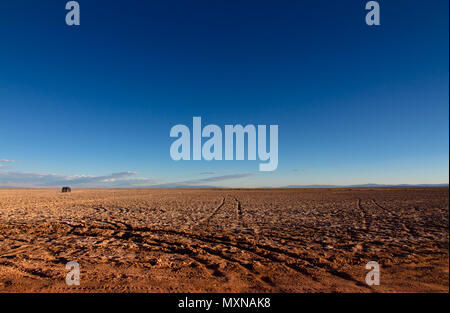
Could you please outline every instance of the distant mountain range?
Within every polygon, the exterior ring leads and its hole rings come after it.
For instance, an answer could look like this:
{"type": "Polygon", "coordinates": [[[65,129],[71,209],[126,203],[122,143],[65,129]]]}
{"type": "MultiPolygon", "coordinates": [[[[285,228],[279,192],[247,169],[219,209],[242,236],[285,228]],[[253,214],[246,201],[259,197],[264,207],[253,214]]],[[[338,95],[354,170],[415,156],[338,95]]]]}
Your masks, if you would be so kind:
{"type": "MultiPolygon", "coordinates": [[[[302,188],[307,189],[309,188],[314,189],[314,188],[318,189],[323,188],[323,189],[330,188],[437,188],[441,187],[442,188],[449,187],[449,184],[401,184],[395,185],[383,184],[379,184],[367,183],[369,184],[349,185],[291,185],[276,187],[262,187],[254,188],[250,187],[249,189],[265,189],[302,188]]],[[[183,188],[190,189],[194,188],[197,189],[220,188],[228,188],[224,187],[209,185],[194,185],[172,184],[162,184],[155,186],[149,186],[149,188],[183,188]]],[[[236,187],[239,189],[248,189],[244,188],[236,187]]]]}
{"type": "MultiPolygon", "coordinates": [[[[371,184],[373,183],[354,185],[291,185],[276,187],[271,187],[267,186],[263,187],[237,187],[233,188],[210,185],[194,185],[174,184],[165,184],[153,185],[138,187],[127,187],[132,189],[135,188],[171,188],[175,189],[179,188],[190,189],[257,189],[293,189],[298,188],[309,189],[346,188],[444,188],[449,187],[449,184],[400,184],[396,185],[382,184],[371,184]]],[[[18,186],[0,186],[0,189],[4,189],[8,188],[13,189],[26,189],[30,187],[16,187],[18,186]]],[[[41,187],[44,188],[60,188],[58,187],[41,187]]],[[[90,187],[75,187],[81,189],[90,187]]],[[[95,187],[98,188],[106,188],[104,187],[95,187]]],[[[34,188],[41,188],[39,187],[31,187],[34,188]]]]}
{"type": "Polygon", "coordinates": [[[283,187],[279,188],[421,188],[442,187],[449,187],[449,184],[400,184],[396,185],[384,184],[379,184],[367,183],[369,184],[349,185],[290,185],[283,187]]]}
{"type": "Polygon", "coordinates": [[[212,185],[202,185],[180,184],[172,184],[168,183],[168,184],[151,185],[143,188],[174,188],[197,189],[209,189],[213,188],[226,189],[270,189],[299,188],[310,189],[317,188],[315,189],[324,188],[322,189],[331,188],[438,188],[442,188],[449,187],[449,184],[400,184],[396,185],[382,184],[373,184],[373,183],[354,185],[291,185],[276,187],[271,187],[267,186],[263,187],[236,187],[232,188],[212,185]]]}

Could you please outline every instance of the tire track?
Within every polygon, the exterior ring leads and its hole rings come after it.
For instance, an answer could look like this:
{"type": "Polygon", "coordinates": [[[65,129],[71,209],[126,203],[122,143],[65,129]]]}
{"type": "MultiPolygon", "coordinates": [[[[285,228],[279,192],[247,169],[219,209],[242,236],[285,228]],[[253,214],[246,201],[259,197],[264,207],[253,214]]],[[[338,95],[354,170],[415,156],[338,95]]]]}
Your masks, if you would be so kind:
{"type": "Polygon", "coordinates": [[[34,278],[46,279],[49,278],[54,278],[54,276],[38,269],[30,269],[13,263],[8,261],[0,261],[0,266],[3,266],[13,268],[18,271],[27,275],[31,275],[34,278]]]}
{"type": "MultiPolygon", "coordinates": [[[[257,281],[261,284],[267,287],[275,287],[275,285],[268,276],[263,276],[253,268],[253,265],[234,258],[214,249],[196,244],[191,241],[187,243],[180,242],[174,239],[148,238],[142,236],[138,233],[149,233],[151,234],[160,233],[171,236],[179,236],[186,239],[194,240],[209,244],[217,244],[222,246],[233,247],[247,252],[260,258],[265,259],[278,264],[294,272],[310,278],[317,281],[316,277],[313,273],[319,268],[334,276],[360,284],[360,282],[353,279],[350,275],[341,272],[325,264],[318,264],[314,259],[299,255],[286,250],[266,245],[253,243],[243,239],[236,241],[232,241],[227,236],[222,237],[208,236],[173,230],[159,229],[152,229],[144,227],[138,227],[134,228],[130,225],[120,221],[107,221],[97,220],[96,222],[104,223],[105,227],[99,226],[72,225],[68,223],[63,223],[73,227],[70,231],[66,232],[66,235],[73,235],[93,237],[97,238],[112,239],[131,241],[141,247],[148,245],[153,247],[153,251],[165,252],[171,254],[175,253],[185,255],[203,268],[212,275],[216,277],[226,277],[211,261],[200,256],[205,253],[216,257],[233,264],[242,270],[248,272],[257,281]],[[103,236],[95,231],[99,229],[102,230],[113,230],[116,232],[111,236],[103,236]],[[121,235],[118,231],[122,231],[121,235]]],[[[39,273],[30,272],[29,274],[39,275],[39,273]]]]}
{"type": "Polygon", "coordinates": [[[361,218],[362,226],[361,225],[362,230],[367,231],[370,225],[368,225],[367,217],[366,219],[367,214],[366,210],[362,207],[361,203],[361,199],[358,199],[356,202],[356,206],[358,210],[360,213],[361,218]]]}
{"type": "MultiPolygon", "coordinates": [[[[219,270],[217,265],[213,263],[208,259],[202,258],[200,252],[204,252],[212,256],[215,256],[224,261],[233,264],[245,272],[247,272],[257,281],[262,285],[266,287],[275,287],[274,283],[268,277],[264,276],[255,270],[252,265],[226,255],[222,252],[211,248],[192,243],[184,243],[173,240],[157,238],[142,238],[139,234],[131,233],[127,233],[120,235],[117,233],[113,235],[114,239],[131,241],[142,247],[148,245],[153,247],[152,251],[156,251],[171,254],[178,254],[185,255],[212,275],[216,277],[226,277],[226,275],[219,270]]],[[[100,237],[95,233],[89,232],[85,232],[78,235],[87,236],[100,237]]],[[[115,223],[107,222],[107,223],[114,227],[114,230],[125,230],[115,223]]],[[[179,234],[174,232],[163,232],[172,235],[179,234]]],[[[97,228],[105,229],[101,227],[95,227],[90,229],[91,231],[97,228]]],[[[105,239],[111,239],[111,237],[105,237],[105,239]]],[[[193,238],[180,235],[186,238],[193,238]]],[[[136,232],[136,229],[131,230],[136,232]]]]}
{"type": "MultiPolygon", "coordinates": [[[[132,230],[136,232],[153,233],[161,233],[169,235],[175,235],[183,237],[186,239],[197,240],[206,243],[211,244],[211,243],[239,249],[245,251],[258,257],[279,264],[284,267],[299,274],[310,277],[311,279],[316,281],[317,279],[313,272],[317,270],[317,266],[309,262],[305,258],[293,253],[281,249],[260,244],[255,244],[246,240],[242,239],[239,241],[234,242],[226,237],[205,236],[173,230],[155,229],[151,229],[144,227],[139,227],[132,230]],[[290,260],[284,260],[273,253],[275,253],[292,259],[290,260]],[[299,261],[302,265],[297,264],[299,261]]],[[[327,271],[331,274],[343,278],[345,277],[345,273],[338,272],[334,269],[327,271]]],[[[204,246],[199,248],[205,250],[204,246]]],[[[347,280],[351,280],[349,277],[347,280]]]]}
{"type": "Polygon", "coordinates": [[[235,208],[236,217],[240,226],[239,230],[246,232],[244,233],[249,233],[253,235],[259,235],[259,229],[258,229],[254,227],[250,227],[247,222],[246,222],[244,217],[245,217],[243,208],[241,203],[237,198],[233,196],[232,198],[234,199],[236,203],[235,208]]]}
{"type": "MultiPolygon", "coordinates": [[[[401,219],[399,219],[398,223],[404,232],[408,233],[414,236],[420,236],[416,231],[407,225],[404,221],[402,222],[401,223],[401,219]]],[[[391,217],[393,216],[393,217],[397,218],[398,216],[399,215],[392,210],[390,210],[383,206],[379,204],[374,200],[376,199],[372,199],[373,204],[374,204],[385,212],[391,217]]],[[[416,210],[417,210],[417,208],[413,208],[416,210]]]]}
{"type": "Polygon", "coordinates": [[[381,205],[374,199],[371,200],[371,201],[374,205],[382,210],[390,216],[397,216],[396,212],[381,205]]]}
{"type": "Polygon", "coordinates": [[[220,210],[224,205],[225,203],[225,197],[223,197],[221,202],[218,206],[213,209],[212,213],[205,218],[201,220],[195,225],[194,224],[193,228],[202,226],[203,225],[209,222],[220,210]]]}
{"type": "MultiPolygon", "coordinates": [[[[144,227],[133,228],[129,226],[132,230],[120,235],[117,232],[112,235],[115,239],[126,240],[130,240],[136,243],[140,244],[144,242],[148,244],[148,239],[154,241],[158,248],[162,244],[181,246],[184,248],[168,250],[169,252],[184,253],[190,257],[196,254],[192,250],[186,254],[186,243],[175,242],[157,238],[144,238],[134,232],[153,233],[162,233],[168,235],[173,235],[180,236],[186,239],[195,240],[210,244],[212,243],[229,247],[234,247],[252,254],[256,256],[279,264],[295,272],[309,277],[314,280],[316,280],[315,276],[303,267],[293,262],[290,263],[273,254],[274,251],[282,255],[281,251],[273,250],[269,250],[265,247],[259,245],[255,247],[254,244],[246,241],[233,242],[225,238],[210,236],[203,236],[195,234],[172,230],[155,229],[151,229],[144,227]]],[[[232,262],[242,269],[250,270],[251,266],[241,261],[228,256],[225,259],[224,254],[216,251],[210,248],[195,245],[195,247],[210,254],[214,251],[214,255],[228,261],[232,262]]],[[[83,231],[79,233],[73,231],[73,234],[82,236],[103,237],[97,233],[93,232],[95,229],[126,230],[115,223],[107,221],[102,221],[113,227],[90,227],[88,232],[83,231]]],[[[261,277],[256,279],[265,284],[272,285],[270,279],[261,277]]],[[[202,263],[197,257],[194,261],[202,263]]],[[[253,275],[260,275],[256,272],[252,272],[253,275]]],[[[288,252],[283,254],[289,256],[288,252]]],[[[311,265],[310,269],[315,269],[311,265]]],[[[192,245],[192,241],[188,244],[192,245]]]]}
{"type": "Polygon", "coordinates": [[[242,212],[241,202],[235,197],[233,197],[236,202],[236,214],[238,219],[242,222],[243,210],[242,212]]]}
{"type": "MultiPolygon", "coordinates": [[[[208,260],[203,259],[199,257],[199,250],[213,256],[215,256],[224,261],[233,264],[245,272],[247,272],[257,281],[262,285],[268,287],[274,287],[275,285],[271,280],[264,276],[254,269],[252,264],[244,262],[227,255],[220,251],[207,247],[201,246],[197,244],[189,243],[188,245],[175,241],[171,241],[160,239],[155,239],[149,239],[156,242],[156,247],[160,247],[160,244],[163,243],[170,246],[178,246],[182,248],[175,248],[177,249],[169,248],[170,252],[186,255],[190,258],[203,265],[205,268],[213,271],[212,276],[225,277],[227,276],[219,270],[217,265],[208,260]]],[[[147,245],[149,243],[146,241],[147,245]]]]}

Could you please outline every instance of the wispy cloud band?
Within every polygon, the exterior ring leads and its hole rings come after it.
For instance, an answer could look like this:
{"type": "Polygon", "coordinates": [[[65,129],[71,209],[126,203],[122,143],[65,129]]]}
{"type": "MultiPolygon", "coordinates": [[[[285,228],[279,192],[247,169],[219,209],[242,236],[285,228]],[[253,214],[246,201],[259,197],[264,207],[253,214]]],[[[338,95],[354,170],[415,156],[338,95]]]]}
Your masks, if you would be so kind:
{"type": "Polygon", "coordinates": [[[26,187],[30,188],[47,187],[60,187],[66,185],[74,187],[95,188],[150,188],[203,187],[217,187],[214,185],[209,185],[219,182],[250,177],[258,174],[247,173],[224,175],[198,179],[187,180],[171,183],[163,183],[158,180],[149,178],[141,177],[135,172],[127,171],[115,173],[108,175],[99,176],[85,175],[73,175],[69,176],[47,173],[40,173],[13,171],[0,171],[0,187],[26,187]]]}
{"type": "Polygon", "coordinates": [[[36,173],[12,171],[2,171],[0,174],[0,187],[55,187],[65,185],[84,187],[134,187],[144,185],[154,184],[158,182],[157,180],[140,177],[134,172],[121,172],[103,176],[81,175],[76,175],[68,176],[46,173],[36,173]]]}
{"type": "Polygon", "coordinates": [[[0,162],[7,163],[12,163],[16,161],[14,160],[4,159],[0,159],[0,162]]]}

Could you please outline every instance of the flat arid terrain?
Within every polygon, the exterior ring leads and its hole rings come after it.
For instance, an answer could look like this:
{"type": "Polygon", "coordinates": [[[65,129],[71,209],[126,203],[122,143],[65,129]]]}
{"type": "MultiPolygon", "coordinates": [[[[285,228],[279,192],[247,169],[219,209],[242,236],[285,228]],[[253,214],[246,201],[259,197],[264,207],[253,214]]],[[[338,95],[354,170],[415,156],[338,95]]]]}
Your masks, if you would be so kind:
{"type": "Polygon", "coordinates": [[[262,190],[210,189],[206,190],[156,189],[75,189],[70,193],[62,193],[56,189],[0,189],[0,292],[449,292],[449,192],[448,188],[418,189],[306,189],[262,190]],[[66,264],[75,260],[80,266],[80,285],[66,286],[66,264]],[[367,286],[365,280],[369,260],[380,263],[380,285],[367,286]]]}

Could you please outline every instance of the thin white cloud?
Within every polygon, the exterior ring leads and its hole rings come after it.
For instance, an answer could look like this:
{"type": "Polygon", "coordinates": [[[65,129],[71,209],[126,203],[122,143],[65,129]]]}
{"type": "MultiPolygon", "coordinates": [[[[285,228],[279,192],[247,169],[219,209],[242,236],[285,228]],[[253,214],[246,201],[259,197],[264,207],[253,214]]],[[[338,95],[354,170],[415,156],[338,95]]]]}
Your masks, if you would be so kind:
{"type": "Polygon", "coordinates": [[[191,186],[213,183],[229,180],[244,178],[254,176],[258,174],[248,173],[243,173],[241,174],[234,174],[218,176],[211,177],[199,179],[195,179],[183,181],[171,184],[169,185],[177,185],[175,186],[184,185],[191,186]]]}
{"type": "Polygon", "coordinates": [[[309,172],[309,170],[307,169],[293,169],[292,172],[299,172],[304,173],[305,172],[309,172]]]}
{"type": "Polygon", "coordinates": [[[14,160],[4,159],[0,159],[0,162],[7,163],[12,163],[17,161],[14,160]]]}
{"type": "MultiPolygon", "coordinates": [[[[158,180],[139,176],[138,173],[129,171],[119,172],[101,176],[85,175],[61,175],[49,173],[26,172],[16,171],[9,171],[3,168],[0,172],[0,187],[21,188],[56,187],[67,186],[83,188],[95,187],[100,188],[145,188],[182,187],[187,188],[192,187],[196,188],[203,187],[217,187],[214,183],[236,179],[240,179],[257,175],[252,173],[232,174],[228,175],[216,176],[198,179],[194,179],[171,183],[165,183],[158,180]]],[[[210,175],[215,172],[209,172],[210,175]]]]}

